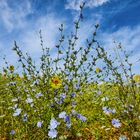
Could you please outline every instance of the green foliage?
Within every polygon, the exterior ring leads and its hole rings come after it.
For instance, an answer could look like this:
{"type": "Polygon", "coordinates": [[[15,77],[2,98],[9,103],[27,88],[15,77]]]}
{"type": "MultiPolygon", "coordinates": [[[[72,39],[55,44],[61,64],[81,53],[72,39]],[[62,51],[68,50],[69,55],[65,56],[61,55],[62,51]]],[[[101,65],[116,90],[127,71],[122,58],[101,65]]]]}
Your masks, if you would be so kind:
{"type": "Polygon", "coordinates": [[[0,88],[2,108],[0,119],[2,119],[1,128],[2,132],[1,139],[15,139],[19,140],[24,139],[38,139],[38,140],[55,138],[56,139],[80,139],[115,140],[122,136],[127,137],[127,139],[140,139],[140,83],[139,79],[140,75],[134,75],[132,72],[132,64],[130,64],[128,60],[129,56],[123,49],[120,44],[114,49],[116,55],[113,59],[106,50],[101,46],[96,37],[97,31],[99,24],[95,25],[95,29],[91,38],[86,41],[86,46],[78,48],[76,47],[80,25],[84,4],[80,6],[81,10],[78,20],[74,23],[75,27],[74,33],[68,38],[68,42],[66,42],[66,38],[64,34],[64,25],[62,24],[59,29],[60,33],[60,38],[56,47],[57,56],[55,57],[51,56],[50,49],[44,46],[42,34],[40,30],[40,36],[42,51],[42,55],[40,59],[40,66],[37,67],[29,54],[24,55],[16,43],[13,49],[17,54],[19,58],[18,60],[22,67],[22,75],[19,75],[14,66],[5,61],[6,67],[0,75],[0,88]],[[103,67],[99,68],[97,67],[99,60],[103,67]]]}

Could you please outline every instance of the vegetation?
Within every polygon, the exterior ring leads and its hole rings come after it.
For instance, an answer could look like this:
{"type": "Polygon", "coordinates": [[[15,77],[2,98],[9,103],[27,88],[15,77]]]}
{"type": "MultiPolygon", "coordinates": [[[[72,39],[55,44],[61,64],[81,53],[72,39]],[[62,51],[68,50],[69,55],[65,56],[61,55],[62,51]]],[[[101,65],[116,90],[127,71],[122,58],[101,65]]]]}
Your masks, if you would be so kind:
{"type": "Polygon", "coordinates": [[[57,54],[55,58],[51,56],[50,49],[44,47],[42,35],[40,30],[40,35],[42,54],[39,67],[36,66],[29,54],[24,55],[16,43],[13,49],[17,54],[19,58],[18,60],[22,67],[22,74],[19,74],[14,66],[9,64],[5,59],[6,66],[0,76],[1,110],[1,139],[28,140],[35,140],[56,139],[63,140],[67,139],[74,140],[83,140],[87,139],[96,140],[136,140],[140,139],[140,74],[133,74],[132,69],[133,65],[128,60],[129,56],[119,43],[114,50],[116,55],[112,57],[100,44],[97,39],[96,36],[99,25],[95,25],[95,30],[89,39],[86,40],[86,46],[78,48],[76,46],[80,24],[83,17],[83,11],[84,3],[80,6],[81,10],[78,20],[74,22],[75,27],[75,31],[70,37],[66,38],[64,34],[64,25],[62,24],[59,29],[60,33],[60,38],[56,47],[55,45],[57,54]]]}

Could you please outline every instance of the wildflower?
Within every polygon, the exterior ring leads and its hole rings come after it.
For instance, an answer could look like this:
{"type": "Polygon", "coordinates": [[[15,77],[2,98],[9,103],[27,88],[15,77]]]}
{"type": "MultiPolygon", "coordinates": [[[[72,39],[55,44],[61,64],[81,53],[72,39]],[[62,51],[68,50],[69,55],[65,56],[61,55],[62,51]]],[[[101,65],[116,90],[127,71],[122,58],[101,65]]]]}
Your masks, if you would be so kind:
{"type": "Polygon", "coordinates": [[[65,99],[66,98],[66,94],[65,93],[61,93],[60,96],[60,98],[65,99]]]}
{"type": "Polygon", "coordinates": [[[128,109],[129,111],[133,111],[134,107],[134,106],[130,104],[129,106],[128,104],[128,109]]]}
{"type": "Polygon", "coordinates": [[[107,107],[103,107],[103,110],[105,114],[110,114],[111,113],[111,109],[107,107]]]}
{"type": "Polygon", "coordinates": [[[121,135],[119,138],[119,140],[127,140],[127,137],[125,135],[121,135]]]}
{"type": "Polygon", "coordinates": [[[103,110],[105,114],[115,113],[117,111],[115,109],[111,109],[108,107],[103,107],[103,110]]]}
{"type": "Polygon", "coordinates": [[[54,76],[51,80],[51,84],[52,88],[57,89],[61,87],[62,83],[62,82],[58,76],[54,76]]]}
{"type": "Polygon", "coordinates": [[[67,92],[68,90],[68,85],[65,85],[64,88],[67,92]]]}
{"type": "Polygon", "coordinates": [[[80,87],[79,83],[77,83],[73,86],[77,89],[80,89],[80,87]]]}
{"type": "Polygon", "coordinates": [[[30,86],[32,87],[39,84],[39,80],[38,79],[34,81],[30,86]]]}
{"type": "Polygon", "coordinates": [[[108,101],[110,99],[108,97],[104,97],[100,100],[104,101],[108,101]]]}
{"type": "Polygon", "coordinates": [[[19,101],[17,100],[19,99],[15,98],[11,100],[13,101],[11,102],[14,102],[19,101]]]}
{"type": "Polygon", "coordinates": [[[58,104],[62,104],[63,100],[61,97],[60,101],[57,97],[54,97],[54,101],[58,104]]]}
{"type": "Polygon", "coordinates": [[[31,105],[30,103],[30,107],[33,107],[34,106],[33,102],[31,105]]]}
{"type": "Polygon", "coordinates": [[[103,71],[99,68],[96,68],[95,71],[97,73],[99,73],[103,71]]]}
{"type": "Polygon", "coordinates": [[[52,118],[50,122],[49,129],[53,129],[57,128],[57,126],[61,123],[57,122],[58,121],[54,118],[52,118]]]}
{"type": "Polygon", "coordinates": [[[33,101],[33,99],[31,98],[27,98],[26,101],[26,103],[32,103],[33,101]]]}
{"type": "Polygon", "coordinates": [[[106,83],[102,81],[98,83],[98,85],[99,87],[105,84],[106,83]]]}
{"type": "Polygon", "coordinates": [[[68,123],[70,123],[70,117],[68,115],[66,116],[64,121],[68,123]]]}
{"type": "Polygon", "coordinates": [[[24,114],[22,119],[24,122],[27,121],[27,114],[24,114]]]}
{"type": "Polygon", "coordinates": [[[117,128],[119,128],[121,125],[120,120],[113,118],[112,121],[112,125],[117,128]]]}
{"type": "Polygon", "coordinates": [[[58,133],[57,130],[53,129],[51,129],[50,131],[49,129],[48,136],[51,138],[56,138],[58,133]]]}
{"type": "Polygon", "coordinates": [[[86,120],[86,117],[80,114],[77,114],[77,118],[79,119],[83,122],[87,121],[86,120]]]}
{"type": "Polygon", "coordinates": [[[34,97],[38,98],[42,96],[43,96],[41,92],[38,93],[34,95],[36,96],[34,97]]]}
{"type": "Polygon", "coordinates": [[[37,123],[37,127],[41,127],[43,123],[43,121],[38,121],[37,123]]]}
{"type": "Polygon", "coordinates": [[[71,127],[71,123],[69,122],[70,123],[66,123],[66,127],[69,128],[71,127]]]}
{"type": "Polygon", "coordinates": [[[134,81],[136,82],[140,82],[140,74],[137,74],[133,76],[134,81]]]}
{"type": "Polygon", "coordinates": [[[64,111],[59,114],[59,118],[65,118],[66,116],[66,112],[64,111]]]}
{"type": "Polygon", "coordinates": [[[30,90],[25,90],[26,93],[30,92],[28,91],[30,90]]]}
{"type": "Polygon", "coordinates": [[[74,110],[72,110],[72,115],[76,115],[78,113],[74,110]]]}
{"type": "Polygon", "coordinates": [[[14,66],[12,65],[10,65],[9,69],[10,71],[14,71],[14,66]]]}
{"type": "Polygon", "coordinates": [[[11,130],[10,134],[13,135],[15,134],[15,131],[13,130],[11,130]]]}
{"type": "Polygon", "coordinates": [[[76,92],[72,92],[70,95],[70,97],[75,97],[76,96],[76,92]]]}
{"type": "Polygon", "coordinates": [[[14,109],[16,109],[18,105],[19,104],[15,104],[13,108],[14,109]]]}
{"type": "Polygon", "coordinates": [[[101,93],[101,91],[97,91],[97,94],[100,95],[101,93]]]}
{"type": "Polygon", "coordinates": [[[75,107],[76,106],[76,102],[74,101],[72,101],[72,106],[75,107]]]}
{"type": "Polygon", "coordinates": [[[13,115],[13,116],[17,116],[21,113],[22,109],[18,108],[20,109],[16,109],[13,115]]]}
{"type": "Polygon", "coordinates": [[[52,103],[47,106],[50,108],[54,107],[54,103],[53,105],[52,103]]]}
{"type": "Polygon", "coordinates": [[[8,86],[11,85],[16,85],[16,82],[10,82],[8,85],[8,86]]]}

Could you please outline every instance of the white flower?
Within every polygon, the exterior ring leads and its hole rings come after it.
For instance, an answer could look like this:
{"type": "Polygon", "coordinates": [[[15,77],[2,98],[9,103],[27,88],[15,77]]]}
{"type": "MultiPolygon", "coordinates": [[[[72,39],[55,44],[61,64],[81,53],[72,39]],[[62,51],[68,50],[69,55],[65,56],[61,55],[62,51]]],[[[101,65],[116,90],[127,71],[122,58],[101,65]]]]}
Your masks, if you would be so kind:
{"type": "Polygon", "coordinates": [[[15,131],[13,130],[11,130],[10,134],[13,135],[15,134],[15,131]]]}
{"type": "Polygon", "coordinates": [[[21,113],[22,109],[18,108],[20,109],[16,109],[13,115],[13,116],[17,116],[21,113]]]}
{"type": "Polygon", "coordinates": [[[53,129],[51,129],[50,131],[49,129],[48,136],[51,138],[56,138],[58,133],[57,130],[53,129]]]}
{"type": "Polygon", "coordinates": [[[18,105],[19,104],[15,104],[13,108],[14,109],[16,109],[18,105]]]}
{"type": "Polygon", "coordinates": [[[43,96],[41,92],[38,93],[34,95],[36,96],[34,97],[38,98],[42,96],[43,96]]]}
{"type": "Polygon", "coordinates": [[[11,102],[14,102],[19,101],[17,100],[19,99],[15,98],[11,100],[13,101],[11,102]]]}
{"type": "Polygon", "coordinates": [[[27,98],[26,101],[26,103],[32,103],[33,101],[33,99],[31,98],[27,98]]]}
{"type": "Polygon", "coordinates": [[[37,127],[41,127],[43,122],[44,121],[38,121],[37,123],[37,127]]]}
{"type": "Polygon", "coordinates": [[[113,118],[112,121],[112,125],[117,128],[121,127],[121,125],[120,120],[113,118]]]}
{"type": "Polygon", "coordinates": [[[66,116],[66,112],[64,111],[59,114],[59,118],[65,118],[66,116]]]}
{"type": "Polygon", "coordinates": [[[52,118],[50,122],[50,124],[48,128],[50,129],[54,129],[58,127],[57,126],[61,123],[57,122],[58,121],[54,118],[52,118]]]}
{"type": "Polygon", "coordinates": [[[110,99],[108,97],[104,97],[100,100],[104,101],[108,101],[110,99]]]}
{"type": "Polygon", "coordinates": [[[119,140],[127,140],[127,137],[125,135],[121,135],[119,138],[119,140]]]}

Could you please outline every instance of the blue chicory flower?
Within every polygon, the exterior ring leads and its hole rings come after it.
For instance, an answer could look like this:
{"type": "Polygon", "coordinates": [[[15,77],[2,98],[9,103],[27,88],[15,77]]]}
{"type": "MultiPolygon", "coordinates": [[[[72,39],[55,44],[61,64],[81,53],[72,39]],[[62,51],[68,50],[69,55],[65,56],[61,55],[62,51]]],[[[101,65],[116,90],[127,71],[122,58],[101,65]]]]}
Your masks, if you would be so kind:
{"type": "Polygon", "coordinates": [[[68,123],[70,123],[70,116],[68,115],[67,114],[64,121],[68,123]]]}
{"type": "Polygon", "coordinates": [[[79,119],[83,122],[87,121],[86,120],[86,117],[80,114],[77,114],[77,118],[79,119]]]}
{"type": "Polygon", "coordinates": [[[63,102],[63,98],[58,99],[57,97],[54,97],[54,101],[58,104],[62,104],[63,102]]]}
{"type": "Polygon", "coordinates": [[[43,96],[41,92],[38,93],[34,95],[36,96],[34,97],[38,98],[42,96],[43,96]]]}
{"type": "Polygon", "coordinates": [[[127,137],[125,135],[121,135],[119,138],[119,140],[127,140],[127,137]]]}
{"type": "Polygon", "coordinates": [[[97,94],[100,95],[101,93],[101,91],[97,91],[97,94]]]}
{"type": "Polygon", "coordinates": [[[51,129],[50,131],[49,129],[48,136],[51,138],[56,138],[58,133],[57,130],[53,129],[51,129]]]}
{"type": "Polygon", "coordinates": [[[31,98],[27,98],[26,101],[26,103],[32,103],[33,101],[33,99],[31,98]]]}
{"type": "Polygon", "coordinates": [[[80,85],[81,84],[77,83],[73,86],[77,89],[80,89],[80,85]]]}
{"type": "Polygon", "coordinates": [[[16,109],[13,115],[13,116],[17,116],[21,113],[22,109],[18,108],[19,109],[16,109]]]}
{"type": "Polygon", "coordinates": [[[121,125],[120,120],[113,118],[112,121],[112,125],[117,128],[121,127],[121,125]]]}
{"type": "Polygon", "coordinates": [[[75,107],[76,106],[76,102],[74,101],[72,101],[72,106],[75,107]]]}
{"type": "Polygon", "coordinates": [[[52,118],[50,122],[50,124],[48,128],[50,129],[54,129],[57,128],[57,127],[60,123],[54,118],[52,118]]]}
{"type": "Polygon", "coordinates": [[[68,85],[65,85],[64,88],[67,92],[68,90],[68,85]]]}
{"type": "Polygon", "coordinates": [[[11,130],[10,134],[13,135],[15,134],[15,131],[13,130],[11,130]]]}
{"type": "Polygon", "coordinates": [[[72,92],[70,95],[70,97],[75,97],[76,96],[76,92],[72,92]]]}
{"type": "Polygon", "coordinates": [[[27,114],[24,114],[22,119],[24,122],[27,121],[27,114]]]}
{"type": "Polygon", "coordinates": [[[37,127],[41,127],[43,123],[43,121],[38,121],[37,123],[37,127]]]}
{"type": "Polygon", "coordinates": [[[117,111],[115,109],[111,109],[108,107],[103,107],[103,110],[105,114],[115,113],[117,111]]]}
{"type": "Polygon", "coordinates": [[[66,116],[66,112],[64,111],[59,114],[59,118],[65,118],[66,116]]]}
{"type": "Polygon", "coordinates": [[[67,123],[66,122],[66,127],[69,128],[71,127],[71,122],[67,123]]]}
{"type": "Polygon", "coordinates": [[[66,98],[66,94],[65,93],[61,93],[60,96],[60,98],[65,99],[66,98]]]}

